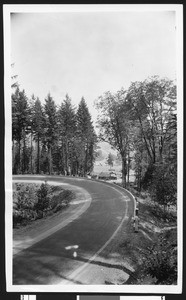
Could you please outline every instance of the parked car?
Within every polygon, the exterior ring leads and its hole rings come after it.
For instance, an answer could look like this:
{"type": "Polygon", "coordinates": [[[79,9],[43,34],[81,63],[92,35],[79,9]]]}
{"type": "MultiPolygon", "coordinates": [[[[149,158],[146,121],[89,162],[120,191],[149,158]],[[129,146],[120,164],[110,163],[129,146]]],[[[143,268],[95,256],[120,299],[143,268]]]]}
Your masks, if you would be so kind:
{"type": "Polygon", "coordinates": [[[117,180],[117,176],[115,172],[110,172],[110,176],[112,180],[117,180]]]}
{"type": "Polygon", "coordinates": [[[98,179],[105,180],[116,180],[117,179],[117,175],[113,172],[102,172],[98,175],[98,179]]]}

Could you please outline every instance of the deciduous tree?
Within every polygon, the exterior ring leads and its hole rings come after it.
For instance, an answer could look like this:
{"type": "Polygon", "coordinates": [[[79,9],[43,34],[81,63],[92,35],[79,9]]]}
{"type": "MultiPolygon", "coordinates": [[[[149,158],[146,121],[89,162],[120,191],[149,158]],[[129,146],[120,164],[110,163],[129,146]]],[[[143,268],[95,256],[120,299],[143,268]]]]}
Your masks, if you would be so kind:
{"type": "Polygon", "coordinates": [[[122,162],[122,178],[123,186],[126,187],[127,163],[127,154],[130,148],[131,138],[130,140],[131,128],[131,123],[129,118],[128,109],[128,104],[126,101],[126,92],[122,89],[113,95],[111,92],[106,92],[104,95],[99,97],[95,104],[97,108],[101,113],[98,117],[98,125],[100,129],[100,139],[107,142],[117,149],[121,156],[122,162]]]}

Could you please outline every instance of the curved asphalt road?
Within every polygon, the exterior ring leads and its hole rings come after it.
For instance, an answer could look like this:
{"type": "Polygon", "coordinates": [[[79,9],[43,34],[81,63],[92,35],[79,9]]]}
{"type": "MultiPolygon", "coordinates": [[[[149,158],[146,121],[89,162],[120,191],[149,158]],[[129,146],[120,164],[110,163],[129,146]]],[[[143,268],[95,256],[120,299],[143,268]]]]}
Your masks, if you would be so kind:
{"type": "MultiPolygon", "coordinates": [[[[77,178],[50,176],[52,177],[46,177],[48,182],[50,180],[58,182],[62,182],[83,188],[91,195],[92,199],[91,205],[88,208],[81,216],[70,223],[64,228],[60,229],[54,233],[28,248],[18,253],[13,260],[13,285],[20,285],[71,284],[94,284],[99,281],[97,276],[91,276],[91,270],[89,266],[92,264],[96,265],[97,258],[104,258],[106,247],[112,239],[123,222],[127,223],[133,214],[134,208],[134,203],[132,197],[122,189],[116,186],[90,180],[77,178]]],[[[28,179],[33,180],[33,176],[19,176],[18,179],[28,179]]],[[[34,180],[41,180],[41,177],[34,177],[34,180]]]]}

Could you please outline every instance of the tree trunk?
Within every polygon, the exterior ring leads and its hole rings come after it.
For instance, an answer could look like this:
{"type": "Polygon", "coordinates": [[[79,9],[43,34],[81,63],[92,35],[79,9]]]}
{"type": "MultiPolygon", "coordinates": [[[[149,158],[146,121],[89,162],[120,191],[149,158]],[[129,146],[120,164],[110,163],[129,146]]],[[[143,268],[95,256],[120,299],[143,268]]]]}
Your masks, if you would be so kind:
{"type": "Polygon", "coordinates": [[[76,174],[78,177],[79,173],[79,164],[78,159],[77,157],[76,164],[76,174]]]}
{"type": "Polygon", "coordinates": [[[65,174],[65,151],[64,147],[65,147],[63,140],[62,141],[62,151],[61,166],[61,171],[64,176],[65,174]]]}
{"type": "Polygon", "coordinates": [[[51,152],[51,146],[49,146],[49,175],[51,175],[52,171],[52,152],[51,154],[52,150],[51,152]]]}
{"type": "Polygon", "coordinates": [[[19,140],[18,145],[18,166],[17,173],[20,174],[21,165],[20,161],[21,155],[21,140],[19,140]]]}
{"type": "Polygon", "coordinates": [[[84,178],[86,176],[87,172],[87,157],[88,145],[86,145],[85,152],[85,157],[84,170],[84,178]]]}
{"type": "Polygon", "coordinates": [[[163,150],[163,140],[161,135],[159,145],[159,162],[162,163],[163,162],[163,158],[162,154],[163,150]]]}
{"type": "Polygon", "coordinates": [[[141,166],[139,172],[138,185],[138,191],[141,192],[141,166]]]}
{"type": "Polygon", "coordinates": [[[69,175],[69,171],[68,160],[68,143],[66,139],[65,144],[65,175],[69,175]]]}
{"type": "Polygon", "coordinates": [[[37,174],[40,174],[40,143],[39,136],[38,134],[37,147],[37,174]]]}
{"type": "Polygon", "coordinates": [[[127,183],[129,187],[130,172],[130,153],[128,150],[128,158],[127,171],[127,183]]]}
{"type": "Polygon", "coordinates": [[[15,170],[15,166],[14,168],[15,162],[15,149],[14,140],[13,138],[13,142],[12,153],[12,171],[14,175],[15,170]]]}
{"type": "Polygon", "coordinates": [[[24,174],[26,169],[25,155],[26,144],[25,137],[24,135],[23,144],[23,158],[22,171],[23,175],[24,174]]]}
{"type": "Polygon", "coordinates": [[[32,130],[31,133],[31,175],[33,173],[32,160],[32,130]]]}
{"type": "Polygon", "coordinates": [[[122,184],[125,189],[126,187],[126,172],[127,174],[126,169],[126,157],[122,157],[122,184]]]}

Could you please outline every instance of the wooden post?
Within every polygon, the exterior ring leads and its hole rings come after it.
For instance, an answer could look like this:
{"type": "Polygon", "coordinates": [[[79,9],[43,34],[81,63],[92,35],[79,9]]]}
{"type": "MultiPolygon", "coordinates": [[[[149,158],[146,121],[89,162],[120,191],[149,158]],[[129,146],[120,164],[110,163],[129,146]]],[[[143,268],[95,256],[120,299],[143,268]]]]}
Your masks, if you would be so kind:
{"type": "Polygon", "coordinates": [[[139,217],[137,216],[135,216],[134,221],[134,231],[137,232],[139,231],[139,217]]]}
{"type": "Polygon", "coordinates": [[[134,222],[133,227],[134,225],[134,231],[137,232],[139,231],[139,213],[138,215],[139,211],[139,201],[138,203],[136,196],[135,198],[135,202],[134,217],[134,222]]]}

